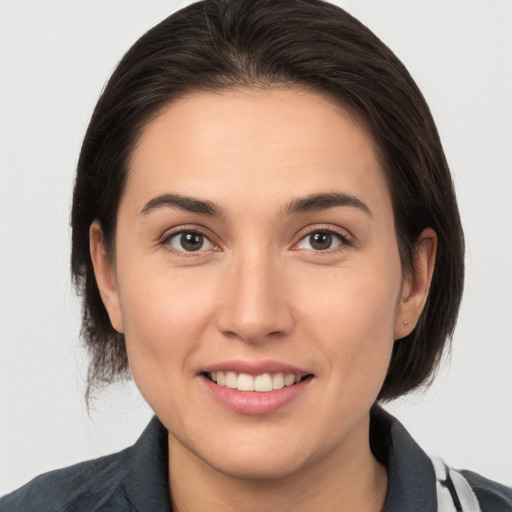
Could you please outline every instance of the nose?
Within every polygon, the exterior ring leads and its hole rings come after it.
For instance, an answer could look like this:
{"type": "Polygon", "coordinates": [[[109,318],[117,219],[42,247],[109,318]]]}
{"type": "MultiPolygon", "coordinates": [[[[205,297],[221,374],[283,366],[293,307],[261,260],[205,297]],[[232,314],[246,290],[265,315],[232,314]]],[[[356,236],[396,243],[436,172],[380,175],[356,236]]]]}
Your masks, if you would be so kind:
{"type": "Polygon", "coordinates": [[[291,305],[291,297],[287,295],[286,272],[281,263],[271,261],[270,257],[263,255],[253,257],[241,258],[230,268],[221,293],[222,297],[217,318],[218,329],[226,336],[236,337],[248,343],[259,343],[280,338],[293,331],[295,321],[291,305]]]}

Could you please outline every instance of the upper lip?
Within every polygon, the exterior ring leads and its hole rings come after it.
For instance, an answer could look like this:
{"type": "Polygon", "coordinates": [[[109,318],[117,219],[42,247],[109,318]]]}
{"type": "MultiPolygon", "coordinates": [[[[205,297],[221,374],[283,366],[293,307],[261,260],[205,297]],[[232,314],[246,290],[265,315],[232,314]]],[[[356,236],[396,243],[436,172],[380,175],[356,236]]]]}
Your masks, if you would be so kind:
{"type": "Polygon", "coordinates": [[[247,360],[237,359],[210,364],[203,368],[202,373],[208,373],[222,371],[232,371],[238,373],[243,373],[255,376],[267,373],[279,373],[292,374],[303,377],[311,373],[295,366],[290,364],[274,360],[249,361],[247,360]]]}

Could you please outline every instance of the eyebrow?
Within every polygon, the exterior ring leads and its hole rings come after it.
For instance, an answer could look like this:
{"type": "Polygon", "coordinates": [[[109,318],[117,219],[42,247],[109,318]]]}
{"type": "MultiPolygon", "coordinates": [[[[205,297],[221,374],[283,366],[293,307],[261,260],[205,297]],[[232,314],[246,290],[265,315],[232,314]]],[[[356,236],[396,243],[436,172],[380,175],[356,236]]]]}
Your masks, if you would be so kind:
{"type": "Polygon", "coordinates": [[[360,199],[350,194],[335,192],[323,193],[313,194],[307,197],[294,199],[283,209],[285,215],[322,211],[334,207],[342,207],[346,206],[356,208],[367,214],[371,217],[372,215],[370,208],[360,199]]]}
{"type": "MultiPolygon", "coordinates": [[[[284,215],[290,215],[320,211],[335,207],[345,206],[356,208],[371,216],[371,211],[365,203],[356,197],[350,194],[335,192],[329,193],[319,193],[301,198],[294,199],[283,208],[284,215]]],[[[161,208],[172,208],[213,217],[224,218],[225,216],[223,209],[218,205],[213,202],[206,200],[202,200],[192,197],[175,194],[162,194],[148,201],[141,210],[140,215],[144,215],[161,208]]]]}
{"type": "Polygon", "coordinates": [[[224,217],[223,211],[219,206],[212,202],[207,200],[202,200],[192,197],[184,196],[177,194],[162,194],[152,199],[145,204],[140,213],[142,216],[161,208],[172,208],[213,217],[224,217]]]}

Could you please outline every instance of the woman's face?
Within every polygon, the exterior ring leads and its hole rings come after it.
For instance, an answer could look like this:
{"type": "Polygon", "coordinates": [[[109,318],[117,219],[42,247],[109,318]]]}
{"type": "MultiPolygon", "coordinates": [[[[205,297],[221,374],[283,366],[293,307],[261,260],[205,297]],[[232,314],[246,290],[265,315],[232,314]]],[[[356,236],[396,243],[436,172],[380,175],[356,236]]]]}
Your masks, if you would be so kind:
{"type": "Polygon", "coordinates": [[[424,297],[415,300],[416,286],[403,280],[389,192],[370,137],[343,109],[320,95],[292,90],[233,90],[216,93],[193,93],[174,103],[146,126],[135,149],[118,215],[114,266],[103,256],[98,224],[91,229],[92,251],[100,288],[114,327],[125,334],[131,371],[141,393],[170,432],[170,443],[225,474],[264,479],[289,475],[335,455],[351,459],[368,443],[368,413],[385,379],[394,339],[409,333],[402,321],[415,322],[424,297]]]}

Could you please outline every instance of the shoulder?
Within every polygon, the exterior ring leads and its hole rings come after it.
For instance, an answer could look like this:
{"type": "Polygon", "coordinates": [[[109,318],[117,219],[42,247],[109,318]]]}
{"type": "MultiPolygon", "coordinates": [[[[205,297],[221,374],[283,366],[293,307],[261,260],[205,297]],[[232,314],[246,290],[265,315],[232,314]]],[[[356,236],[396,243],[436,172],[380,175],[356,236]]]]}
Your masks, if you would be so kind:
{"type": "Polygon", "coordinates": [[[123,512],[156,510],[166,512],[171,510],[168,488],[167,440],[168,433],[158,418],[154,417],[134,445],[118,453],[85,462],[41,475],[19,489],[0,499],[0,512],[123,512]]]}
{"type": "Polygon", "coordinates": [[[126,477],[127,459],[129,455],[128,449],[115,454],[88,461],[40,475],[22,487],[0,499],[0,511],[5,512],[50,512],[87,510],[92,512],[126,510],[130,509],[125,495],[123,483],[126,477]]]}
{"type": "Polygon", "coordinates": [[[512,512],[512,488],[490,480],[474,472],[466,470],[459,471],[467,481],[477,497],[483,512],[512,512]]]}
{"type": "Polygon", "coordinates": [[[370,438],[372,449],[375,455],[388,469],[389,485],[384,511],[408,510],[420,510],[424,512],[453,512],[457,511],[486,512],[512,512],[512,488],[490,480],[470,471],[450,468],[439,457],[429,457],[414,440],[400,422],[380,407],[373,407],[371,417],[370,438]]]}
{"type": "Polygon", "coordinates": [[[442,512],[447,511],[506,512],[512,512],[512,489],[467,470],[456,470],[447,466],[439,457],[433,457],[431,461],[436,475],[436,487],[438,511],[442,512]]]}

